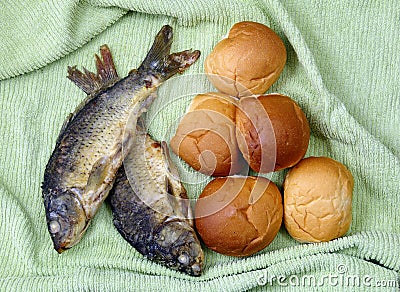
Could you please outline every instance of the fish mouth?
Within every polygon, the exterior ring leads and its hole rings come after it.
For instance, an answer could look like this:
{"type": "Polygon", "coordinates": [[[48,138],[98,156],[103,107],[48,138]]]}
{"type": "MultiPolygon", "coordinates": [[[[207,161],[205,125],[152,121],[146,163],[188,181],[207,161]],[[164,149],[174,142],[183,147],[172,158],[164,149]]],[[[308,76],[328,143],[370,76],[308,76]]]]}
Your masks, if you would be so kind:
{"type": "Polygon", "coordinates": [[[57,247],[55,244],[54,248],[58,253],[59,254],[60,254],[68,249],[69,248],[61,247],[57,247]]]}
{"type": "Polygon", "coordinates": [[[80,241],[82,237],[89,225],[87,221],[85,227],[81,230],[80,234],[79,234],[74,237],[74,241],[58,242],[57,241],[53,239],[53,245],[58,254],[60,254],[67,250],[71,248],[75,245],[80,241]]]}
{"type": "Polygon", "coordinates": [[[195,276],[201,276],[202,270],[202,264],[201,262],[197,262],[195,263],[191,266],[189,271],[188,271],[190,275],[195,276]]]}
{"type": "MultiPolygon", "coordinates": [[[[191,244],[191,248],[189,252],[190,253],[192,257],[192,261],[184,268],[184,271],[188,274],[192,276],[197,276],[195,277],[201,276],[203,269],[204,255],[203,251],[200,246],[200,243],[194,242],[191,244]]],[[[185,266],[184,265],[181,261],[181,267],[185,266]]],[[[179,257],[178,260],[180,262],[179,257]]]]}
{"type": "Polygon", "coordinates": [[[58,254],[60,254],[69,249],[73,246],[71,245],[67,242],[59,242],[61,241],[57,242],[57,241],[53,239],[53,246],[55,250],[56,250],[58,254]]]}

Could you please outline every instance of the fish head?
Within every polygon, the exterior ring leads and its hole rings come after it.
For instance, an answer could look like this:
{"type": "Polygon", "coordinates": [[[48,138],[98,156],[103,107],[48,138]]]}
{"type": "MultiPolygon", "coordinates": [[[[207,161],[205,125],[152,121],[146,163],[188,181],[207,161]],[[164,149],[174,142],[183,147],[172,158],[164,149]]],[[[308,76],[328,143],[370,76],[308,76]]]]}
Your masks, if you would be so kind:
{"type": "Polygon", "coordinates": [[[169,254],[162,257],[169,260],[165,264],[171,268],[184,272],[190,275],[197,276],[201,275],[204,256],[201,245],[193,228],[181,221],[176,221],[166,224],[160,233],[157,237],[158,244],[163,247],[161,250],[167,250],[169,254]]]}
{"type": "Polygon", "coordinates": [[[46,212],[46,216],[48,229],[54,245],[55,250],[60,253],[76,244],[79,240],[87,227],[88,223],[85,212],[79,199],[71,191],[63,191],[65,192],[54,194],[55,193],[48,195],[44,201],[46,212]]]}

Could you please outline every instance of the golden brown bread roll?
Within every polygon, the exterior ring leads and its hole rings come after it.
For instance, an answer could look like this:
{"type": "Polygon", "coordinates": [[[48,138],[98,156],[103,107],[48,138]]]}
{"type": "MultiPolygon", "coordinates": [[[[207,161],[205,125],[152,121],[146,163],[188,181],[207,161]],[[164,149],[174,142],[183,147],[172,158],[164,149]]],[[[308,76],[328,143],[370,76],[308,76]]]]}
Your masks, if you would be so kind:
{"type": "Polygon", "coordinates": [[[248,177],[235,176],[231,177],[216,178],[207,185],[204,189],[196,203],[195,210],[195,222],[198,233],[206,245],[211,249],[219,253],[232,256],[247,256],[255,253],[263,249],[273,241],[279,230],[282,222],[283,210],[281,194],[275,184],[267,179],[262,177],[248,177]]]}
{"type": "Polygon", "coordinates": [[[170,142],[171,149],[194,169],[204,174],[216,176],[224,176],[238,173],[244,165],[243,159],[237,145],[235,134],[235,110],[236,112],[235,100],[229,96],[219,93],[210,92],[205,94],[200,94],[194,97],[186,115],[181,119],[176,132],[170,142]]]}
{"type": "Polygon", "coordinates": [[[262,94],[277,80],[285,65],[287,57],[285,45],[277,34],[268,27],[260,23],[245,21],[234,24],[231,29],[228,36],[219,42],[205,60],[205,71],[211,83],[220,91],[233,96],[242,96],[254,94],[262,94]]]}
{"type": "Polygon", "coordinates": [[[295,167],[290,170],[285,179],[284,184],[284,220],[285,226],[290,235],[297,240],[303,242],[315,242],[328,241],[343,236],[348,230],[350,226],[352,217],[351,211],[352,197],[352,192],[354,184],[352,175],[348,169],[341,163],[327,157],[310,157],[302,160],[295,167]]]}
{"type": "Polygon", "coordinates": [[[301,160],[304,156],[308,147],[310,135],[310,128],[306,116],[298,105],[290,97],[279,94],[269,94],[256,97],[245,97],[240,99],[238,109],[236,113],[237,141],[243,156],[253,170],[262,173],[266,173],[291,167],[301,160]]]}

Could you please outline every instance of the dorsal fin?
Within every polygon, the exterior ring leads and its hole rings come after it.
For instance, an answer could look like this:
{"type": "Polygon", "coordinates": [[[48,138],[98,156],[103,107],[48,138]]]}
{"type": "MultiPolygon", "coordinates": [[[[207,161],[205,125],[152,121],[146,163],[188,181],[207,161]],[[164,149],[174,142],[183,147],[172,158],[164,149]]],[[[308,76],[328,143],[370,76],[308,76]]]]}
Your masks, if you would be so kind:
{"type": "Polygon", "coordinates": [[[100,50],[101,59],[96,53],[95,55],[97,74],[90,71],[83,67],[83,72],[77,69],[76,70],[76,66],[68,67],[68,78],[72,81],[81,89],[87,94],[90,95],[100,90],[113,84],[119,80],[112,57],[112,55],[107,45],[101,45],[100,50]]]}
{"type": "Polygon", "coordinates": [[[77,107],[74,112],[68,115],[62,126],[56,143],[59,143],[68,124],[81,109],[95,97],[95,93],[102,89],[110,86],[119,80],[119,78],[115,68],[111,53],[107,45],[102,45],[100,48],[101,59],[97,54],[95,54],[97,74],[91,72],[85,68],[83,68],[83,73],[74,66],[72,67],[68,66],[68,74],[67,78],[74,82],[74,83],[88,95],[77,107]]]}

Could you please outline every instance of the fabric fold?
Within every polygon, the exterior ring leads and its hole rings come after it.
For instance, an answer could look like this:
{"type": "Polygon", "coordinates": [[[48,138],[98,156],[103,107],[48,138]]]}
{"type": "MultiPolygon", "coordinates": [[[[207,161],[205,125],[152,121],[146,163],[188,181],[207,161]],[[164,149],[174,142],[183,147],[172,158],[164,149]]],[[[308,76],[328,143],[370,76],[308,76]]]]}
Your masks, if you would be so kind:
{"type": "Polygon", "coordinates": [[[38,69],[62,57],[83,45],[126,13],[126,10],[116,7],[102,8],[91,4],[87,1],[75,0],[71,1],[1,1],[0,6],[0,15],[1,23],[5,25],[0,31],[0,80],[9,78],[38,69]]]}
{"type": "MultiPolygon", "coordinates": [[[[384,5],[369,3],[319,3],[318,8],[314,1],[236,0],[155,1],[148,3],[137,0],[50,1],[1,1],[0,7],[0,111],[0,264],[4,267],[0,272],[0,290],[103,291],[211,291],[320,290],[374,290],[379,287],[392,291],[398,291],[400,270],[400,231],[398,207],[400,203],[400,159],[397,151],[400,98],[395,73],[400,71],[399,55],[392,53],[400,51],[400,38],[393,28],[400,24],[400,20],[395,13],[397,2],[388,0],[384,5]],[[206,261],[202,277],[194,278],[155,264],[143,257],[124,241],[113,226],[110,207],[106,202],[97,214],[82,241],[72,249],[60,255],[53,250],[47,230],[40,186],[44,169],[64,120],[86,96],[66,78],[67,66],[94,68],[93,54],[105,43],[110,46],[119,76],[125,75],[142,61],[157,31],[166,23],[174,28],[173,50],[198,49],[202,52],[201,59],[175,81],[176,85],[159,89],[162,98],[156,100],[146,116],[150,132],[156,140],[172,134],[194,93],[216,90],[198,75],[204,72],[203,63],[205,58],[234,23],[243,20],[258,21],[273,28],[284,41],[288,54],[287,64],[281,76],[268,92],[278,92],[292,97],[305,112],[311,127],[311,140],[306,156],[329,156],[345,164],[353,174],[355,181],[353,196],[353,219],[350,231],[345,237],[319,244],[301,244],[292,239],[283,226],[274,241],[267,248],[253,256],[244,258],[227,257],[205,249],[206,261]],[[374,27],[379,22],[382,28],[374,27]],[[390,41],[387,45],[380,40],[390,41]]],[[[188,183],[188,195],[195,200],[207,181],[182,162],[178,162],[179,170],[188,183]]],[[[286,170],[271,175],[273,181],[281,186],[286,170]]]]}

